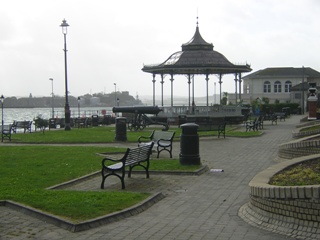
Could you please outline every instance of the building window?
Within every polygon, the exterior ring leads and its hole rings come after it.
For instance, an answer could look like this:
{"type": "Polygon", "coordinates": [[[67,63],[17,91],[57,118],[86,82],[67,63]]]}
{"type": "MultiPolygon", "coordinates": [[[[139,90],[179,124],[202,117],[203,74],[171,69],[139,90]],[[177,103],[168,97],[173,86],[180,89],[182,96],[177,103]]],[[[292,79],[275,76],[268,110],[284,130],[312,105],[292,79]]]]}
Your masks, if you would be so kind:
{"type": "Polygon", "coordinates": [[[292,85],[291,81],[286,81],[285,84],[285,92],[289,93],[290,91],[291,93],[291,89],[292,85]]]}
{"type": "Polygon", "coordinates": [[[270,93],[271,91],[271,85],[269,81],[265,81],[264,84],[263,88],[264,87],[263,91],[265,92],[263,93],[270,93]]]}
{"type": "Polygon", "coordinates": [[[281,82],[280,81],[276,81],[274,84],[274,92],[277,93],[281,93],[281,82]]]}

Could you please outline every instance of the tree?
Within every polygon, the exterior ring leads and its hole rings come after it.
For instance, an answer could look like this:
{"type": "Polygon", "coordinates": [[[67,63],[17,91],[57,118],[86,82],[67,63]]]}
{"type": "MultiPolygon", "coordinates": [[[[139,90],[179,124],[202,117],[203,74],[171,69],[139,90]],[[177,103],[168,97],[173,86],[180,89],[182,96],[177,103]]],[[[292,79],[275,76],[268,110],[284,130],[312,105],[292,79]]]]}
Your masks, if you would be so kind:
{"type": "Polygon", "coordinates": [[[227,105],[228,99],[228,92],[223,92],[223,96],[221,100],[221,105],[227,105]]]}
{"type": "Polygon", "coordinates": [[[38,128],[42,131],[43,131],[43,135],[46,127],[47,128],[49,125],[49,124],[48,120],[44,119],[43,119],[41,115],[39,115],[34,119],[35,125],[35,127],[38,128]]]}

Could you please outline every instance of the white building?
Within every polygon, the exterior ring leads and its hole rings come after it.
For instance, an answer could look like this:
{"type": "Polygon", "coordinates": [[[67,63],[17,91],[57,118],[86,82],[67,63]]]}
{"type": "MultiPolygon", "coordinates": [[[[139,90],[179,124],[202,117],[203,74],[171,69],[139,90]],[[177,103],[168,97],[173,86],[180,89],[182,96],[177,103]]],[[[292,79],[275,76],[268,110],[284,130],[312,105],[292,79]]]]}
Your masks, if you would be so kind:
{"type": "MultiPolygon", "coordinates": [[[[268,98],[270,103],[280,102],[281,103],[297,103],[302,104],[303,101],[306,101],[309,85],[309,83],[314,83],[318,86],[320,86],[320,72],[308,67],[295,68],[291,67],[285,67],[281,68],[268,68],[254,72],[243,77],[243,86],[241,97],[243,103],[250,103],[258,98],[262,99],[264,98],[268,98]],[[304,91],[304,95],[300,94],[304,91]]],[[[229,102],[235,103],[235,94],[229,94],[229,102]]]]}

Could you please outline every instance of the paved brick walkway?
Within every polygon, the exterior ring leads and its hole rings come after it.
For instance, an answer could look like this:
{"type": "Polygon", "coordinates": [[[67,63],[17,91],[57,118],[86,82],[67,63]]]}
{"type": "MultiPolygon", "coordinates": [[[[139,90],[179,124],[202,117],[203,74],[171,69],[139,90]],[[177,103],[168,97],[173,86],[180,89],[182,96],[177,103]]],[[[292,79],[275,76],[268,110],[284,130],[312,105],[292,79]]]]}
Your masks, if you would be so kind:
{"type": "MultiPolygon", "coordinates": [[[[202,163],[208,165],[210,169],[214,168],[225,169],[222,173],[209,171],[199,176],[151,175],[151,179],[145,179],[144,175],[135,175],[130,179],[126,178],[126,191],[140,191],[161,192],[167,195],[164,199],[140,214],[107,225],[81,232],[73,233],[42,221],[4,207],[0,207],[0,239],[91,239],[179,239],[183,240],[187,239],[247,240],[271,240],[293,239],[288,237],[253,227],[244,222],[238,215],[239,208],[249,200],[249,192],[248,183],[257,173],[274,164],[278,149],[278,144],[289,141],[292,137],[291,132],[302,116],[293,116],[284,122],[278,122],[277,126],[265,121],[265,134],[256,138],[220,138],[200,139],[200,155],[202,163]]],[[[99,190],[101,178],[97,177],[74,186],[70,188],[81,190],[99,190]]],[[[116,186],[113,182],[106,184],[106,191],[120,188],[120,183],[116,181],[116,186]]],[[[177,159],[180,150],[179,142],[174,144],[174,154],[177,159]]]]}

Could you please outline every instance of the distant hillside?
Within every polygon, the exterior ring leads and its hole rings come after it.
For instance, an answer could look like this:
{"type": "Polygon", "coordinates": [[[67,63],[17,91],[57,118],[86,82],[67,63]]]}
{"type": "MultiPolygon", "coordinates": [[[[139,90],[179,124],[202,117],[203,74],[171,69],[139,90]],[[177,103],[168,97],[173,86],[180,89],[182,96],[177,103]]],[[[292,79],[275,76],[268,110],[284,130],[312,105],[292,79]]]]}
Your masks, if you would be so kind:
{"type": "MultiPolygon", "coordinates": [[[[122,91],[124,92],[119,92],[107,94],[98,93],[93,95],[87,94],[83,96],[80,96],[80,103],[81,107],[93,107],[99,106],[108,107],[112,107],[116,105],[125,106],[142,105],[143,103],[139,100],[130,95],[128,91],[122,91]]],[[[52,107],[52,105],[55,107],[65,107],[65,97],[58,96],[54,96],[54,98],[50,97],[34,97],[30,96],[28,97],[23,97],[19,98],[15,97],[6,97],[4,100],[4,108],[32,108],[39,107],[37,108],[46,107],[52,107]]],[[[68,98],[70,107],[78,107],[78,97],[70,96],[68,98]]]]}

